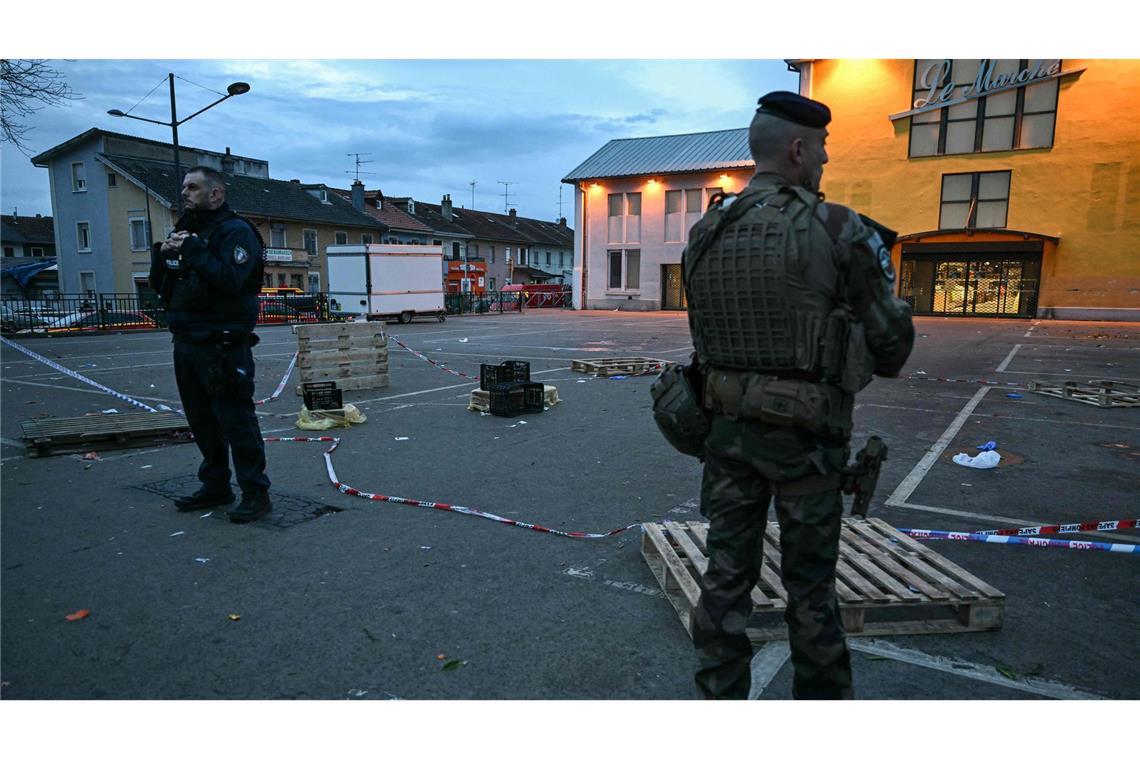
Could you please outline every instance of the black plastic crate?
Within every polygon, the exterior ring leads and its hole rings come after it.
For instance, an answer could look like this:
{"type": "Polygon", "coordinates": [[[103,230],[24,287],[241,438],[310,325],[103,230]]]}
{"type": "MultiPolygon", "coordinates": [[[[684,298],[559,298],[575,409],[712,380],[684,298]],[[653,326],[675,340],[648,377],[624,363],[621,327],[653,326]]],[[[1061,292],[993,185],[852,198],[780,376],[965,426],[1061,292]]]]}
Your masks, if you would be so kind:
{"type": "Polygon", "coordinates": [[[509,360],[497,365],[481,364],[480,379],[480,390],[489,390],[492,386],[507,383],[525,383],[530,381],[530,369],[529,362],[509,360]]]}
{"type": "Polygon", "coordinates": [[[544,387],[542,383],[516,382],[514,383],[502,383],[491,386],[489,390],[489,410],[493,415],[510,417],[520,414],[542,412],[544,408],[544,387]]]}

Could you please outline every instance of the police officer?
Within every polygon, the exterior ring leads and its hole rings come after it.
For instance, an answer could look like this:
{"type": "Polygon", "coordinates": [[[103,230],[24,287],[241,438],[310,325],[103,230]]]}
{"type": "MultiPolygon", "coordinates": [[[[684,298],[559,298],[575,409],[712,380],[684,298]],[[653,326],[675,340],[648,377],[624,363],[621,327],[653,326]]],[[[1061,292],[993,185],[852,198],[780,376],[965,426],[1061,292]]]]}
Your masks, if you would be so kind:
{"type": "Polygon", "coordinates": [[[195,441],[204,459],[197,472],[202,487],[191,495],[174,499],[178,511],[192,511],[230,504],[235,500],[230,484],[229,454],[232,448],[233,464],[242,494],[241,504],[227,512],[233,522],[249,522],[262,518],[271,511],[264,445],[253,402],[255,368],[251,349],[259,340],[253,332],[258,314],[258,295],[262,282],[264,244],[253,224],[235,214],[226,202],[225,176],[209,167],[197,166],[186,172],[181,191],[185,212],[166,241],[153,245],[150,279],[153,288],[162,295],[174,345],[174,370],[181,400],[195,441]]]}
{"type": "Polygon", "coordinates": [[[711,422],[704,444],[701,513],[710,521],[707,543],[709,561],[695,618],[694,641],[699,660],[695,682],[705,698],[747,698],[752,650],[745,630],[752,607],[750,592],[759,579],[768,506],[774,497],[781,538],[781,562],[796,698],[852,698],[851,664],[834,589],[842,507],[839,470],[848,462],[854,394],[876,375],[896,377],[912,349],[914,335],[909,306],[893,296],[894,273],[888,253],[894,234],[840,205],[824,202],[820,188],[830,110],[823,104],[787,91],[762,96],[748,135],[757,172],[740,195],[717,197],[692,232],[684,263],[691,332],[703,378],[703,403],[711,422]]]}

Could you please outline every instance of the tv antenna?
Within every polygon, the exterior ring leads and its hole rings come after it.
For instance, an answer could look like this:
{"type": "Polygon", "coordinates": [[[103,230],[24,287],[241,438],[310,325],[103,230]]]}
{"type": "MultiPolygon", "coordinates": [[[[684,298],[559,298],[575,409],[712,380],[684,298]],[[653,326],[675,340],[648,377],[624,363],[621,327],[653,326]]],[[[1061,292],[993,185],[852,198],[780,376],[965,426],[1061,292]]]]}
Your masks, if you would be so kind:
{"type": "Polygon", "coordinates": [[[514,181],[498,181],[498,183],[504,185],[504,213],[509,213],[509,185],[518,183],[514,181]]]}
{"type": "Polygon", "coordinates": [[[355,173],[355,178],[358,182],[361,174],[371,175],[376,173],[368,172],[361,172],[360,167],[364,164],[374,163],[373,161],[367,160],[361,160],[361,156],[372,155],[369,153],[350,153],[346,156],[355,157],[355,170],[345,170],[346,175],[355,173]]]}
{"type": "Polygon", "coordinates": [[[561,220],[563,216],[562,211],[562,204],[563,206],[562,194],[563,186],[560,182],[559,187],[558,214],[558,218],[557,222],[561,220]]]}
{"type": "Polygon", "coordinates": [[[474,210],[475,208],[475,188],[477,181],[473,179],[469,184],[471,188],[471,209],[474,210]]]}

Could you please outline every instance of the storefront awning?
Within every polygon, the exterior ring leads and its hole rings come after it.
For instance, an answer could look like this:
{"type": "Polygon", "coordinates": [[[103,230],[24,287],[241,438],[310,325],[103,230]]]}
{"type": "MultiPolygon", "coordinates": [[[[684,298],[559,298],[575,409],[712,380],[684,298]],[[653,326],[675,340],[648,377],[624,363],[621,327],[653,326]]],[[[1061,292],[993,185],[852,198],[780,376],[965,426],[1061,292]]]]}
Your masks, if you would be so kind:
{"type": "Polygon", "coordinates": [[[928,231],[911,233],[900,235],[897,239],[897,243],[940,242],[946,241],[961,242],[1009,242],[1017,240],[1030,241],[1046,241],[1057,243],[1060,237],[1036,232],[1006,229],[939,229],[928,231]]]}

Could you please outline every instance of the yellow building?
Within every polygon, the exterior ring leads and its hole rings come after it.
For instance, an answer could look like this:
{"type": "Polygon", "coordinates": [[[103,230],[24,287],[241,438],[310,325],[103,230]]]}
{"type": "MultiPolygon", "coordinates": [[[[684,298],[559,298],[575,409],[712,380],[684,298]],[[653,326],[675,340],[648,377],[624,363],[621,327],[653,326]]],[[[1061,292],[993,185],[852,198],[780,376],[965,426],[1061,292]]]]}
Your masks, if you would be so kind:
{"type": "Polygon", "coordinates": [[[901,296],[911,302],[916,313],[1140,320],[1140,60],[1000,60],[817,60],[788,61],[800,74],[800,93],[828,104],[832,112],[823,188],[829,200],[848,205],[901,232],[893,252],[901,296]]]}

